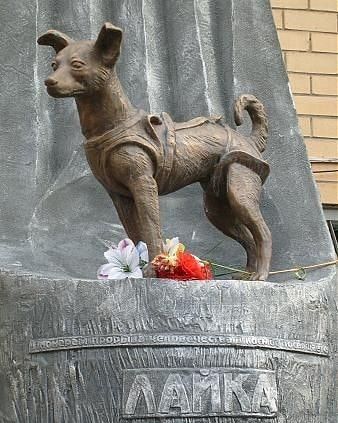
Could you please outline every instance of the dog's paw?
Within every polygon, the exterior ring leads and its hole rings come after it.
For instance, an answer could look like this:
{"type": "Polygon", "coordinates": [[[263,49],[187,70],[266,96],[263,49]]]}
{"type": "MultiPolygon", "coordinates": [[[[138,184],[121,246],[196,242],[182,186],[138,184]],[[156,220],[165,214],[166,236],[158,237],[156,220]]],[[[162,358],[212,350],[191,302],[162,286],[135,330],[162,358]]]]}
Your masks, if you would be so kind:
{"type": "Polygon", "coordinates": [[[268,277],[268,273],[266,272],[256,272],[252,274],[250,278],[251,281],[266,281],[268,277]]]}

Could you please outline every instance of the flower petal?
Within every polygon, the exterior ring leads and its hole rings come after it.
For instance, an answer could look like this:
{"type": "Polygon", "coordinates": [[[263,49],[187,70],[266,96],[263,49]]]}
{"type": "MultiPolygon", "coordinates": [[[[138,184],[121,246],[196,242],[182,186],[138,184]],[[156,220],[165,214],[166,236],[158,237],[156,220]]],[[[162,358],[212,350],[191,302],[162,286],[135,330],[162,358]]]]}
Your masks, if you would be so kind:
{"type": "Polygon", "coordinates": [[[136,246],[136,248],[138,252],[140,260],[146,263],[150,262],[149,261],[149,255],[148,251],[147,244],[140,240],[136,246]]]}
{"type": "Polygon", "coordinates": [[[112,264],[110,263],[100,266],[97,272],[97,275],[98,279],[109,279],[111,274],[116,270],[116,267],[112,264]]]}
{"type": "Polygon", "coordinates": [[[184,252],[185,248],[185,247],[182,243],[178,243],[171,248],[168,255],[176,257],[179,253],[184,252]]]}
{"type": "Polygon", "coordinates": [[[104,254],[105,257],[108,262],[112,262],[110,261],[113,260],[116,253],[117,248],[112,247],[108,249],[104,254]]]}
{"type": "Polygon", "coordinates": [[[131,239],[127,238],[124,239],[119,242],[119,243],[117,248],[121,250],[122,250],[127,247],[130,246],[135,247],[134,243],[131,239]]]}
{"type": "Polygon", "coordinates": [[[131,245],[128,245],[123,248],[124,249],[119,250],[120,255],[123,265],[129,265],[129,261],[130,261],[129,257],[132,253],[135,248],[135,247],[131,245]]]}
{"type": "Polygon", "coordinates": [[[139,268],[140,260],[139,254],[136,248],[132,248],[127,257],[127,265],[130,271],[133,272],[138,266],[139,268]]]}
{"type": "Polygon", "coordinates": [[[178,243],[179,245],[179,238],[177,237],[175,237],[171,239],[166,239],[166,241],[163,246],[164,251],[165,253],[170,254],[170,250],[176,246],[178,243]]]}
{"type": "Polygon", "coordinates": [[[123,269],[126,265],[126,261],[121,250],[117,249],[109,249],[105,254],[105,256],[109,263],[113,264],[116,267],[123,269]]]}
{"type": "Polygon", "coordinates": [[[141,267],[136,267],[138,268],[135,268],[133,272],[130,272],[124,273],[129,276],[127,277],[136,278],[143,278],[143,274],[141,269],[139,268],[141,267]]]}
{"type": "Polygon", "coordinates": [[[98,269],[97,275],[98,279],[104,280],[119,279],[124,279],[128,277],[138,278],[142,277],[142,273],[141,269],[137,270],[137,268],[135,272],[127,272],[123,271],[120,267],[115,266],[110,263],[109,263],[102,266],[98,269]]]}

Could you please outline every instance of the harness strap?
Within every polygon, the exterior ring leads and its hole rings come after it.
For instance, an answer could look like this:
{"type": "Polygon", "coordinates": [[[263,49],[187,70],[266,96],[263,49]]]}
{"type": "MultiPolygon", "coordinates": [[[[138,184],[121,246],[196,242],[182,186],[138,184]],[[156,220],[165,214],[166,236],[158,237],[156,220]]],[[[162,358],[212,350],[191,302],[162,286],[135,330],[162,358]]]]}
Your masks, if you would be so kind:
{"type": "Polygon", "coordinates": [[[159,192],[163,192],[171,173],[174,160],[175,153],[176,147],[176,136],[174,123],[171,118],[167,113],[163,112],[161,115],[166,131],[164,140],[159,140],[162,148],[163,157],[162,160],[162,165],[158,167],[157,172],[155,176],[158,186],[159,192]]]}
{"type": "Polygon", "coordinates": [[[86,149],[96,148],[100,147],[107,141],[118,139],[125,133],[125,131],[129,129],[138,123],[144,116],[144,112],[139,111],[125,121],[120,125],[102,134],[102,135],[85,140],[85,145],[84,143],[86,149]]]}

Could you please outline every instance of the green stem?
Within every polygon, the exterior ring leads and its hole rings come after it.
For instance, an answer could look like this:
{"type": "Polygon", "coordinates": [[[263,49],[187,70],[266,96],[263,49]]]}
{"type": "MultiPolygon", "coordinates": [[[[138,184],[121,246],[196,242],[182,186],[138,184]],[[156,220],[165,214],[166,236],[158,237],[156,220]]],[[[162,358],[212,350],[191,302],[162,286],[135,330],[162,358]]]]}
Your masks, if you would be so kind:
{"type": "Polygon", "coordinates": [[[208,260],[202,260],[203,263],[211,265],[211,266],[220,268],[232,271],[237,273],[241,273],[251,275],[251,273],[246,271],[245,270],[232,267],[228,266],[220,265],[216,263],[214,263],[208,260]]]}
{"type": "Polygon", "coordinates": [[[233,271],[229,272],[217,274],[214,274],[215,277],[218,277],[230,275],[234,273],[233,271]]]}

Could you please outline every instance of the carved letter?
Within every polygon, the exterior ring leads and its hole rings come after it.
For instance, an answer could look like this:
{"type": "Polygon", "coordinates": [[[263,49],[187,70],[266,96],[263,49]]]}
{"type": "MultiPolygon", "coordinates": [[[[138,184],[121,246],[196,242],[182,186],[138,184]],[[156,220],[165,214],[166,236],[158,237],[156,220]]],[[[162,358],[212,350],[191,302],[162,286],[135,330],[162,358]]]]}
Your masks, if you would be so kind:
{"type": "Polygon", "coordinates": [[[220,385],[219,374],[215,373],[210,375],[209,372],[203,374],[201,369],[201,374],[193,374],[193,412],[198,413],[202,412],[202,396],[206,391],[210,391],[211,403],[211,412],[217,412],[221,411],[221,402],[220,385]]]}
{"type": "Polygon", "coordinates": [[[247,394],[243,389],[242,385],[249,376],[248,374],[239,374],[233,381],[231,372],[224,374],[224,384],[225,392],[224,390],[225,397],[224,408],[225,412],[229,412],[233,411],[233,393],[236,395],[242,411],[245,412],[251,412],[251,407],[250,400],[247,394]]]}
{"type": "Polygon", "coordinates": [[[190,407],[186,391],[181,379],[181,377],[177,374],[170,374],[167,379],[163,389],[158,411],[163,414],[169,414],[170,408],[174,407],[176,408],[180,408],[182,414],[191,412],[190,407]]]}
{"type": "Polygon", "coordinates": [[[148,411],[148,414],[154,414],[156,410],[154,395],[150,382],[147,376],[143,375],[137,375],[131,387],[128,398],[126,402],[125,409],[125,414],[131,415],[135,414],[136,407],[141,394],[142,393],[146,402],[147,407],[148,411]]]}
{"type": "Polygon", "coordinates": [[[271,413],[277,412],[277,390],[276,381],[274,375],[266,374],[261,374],[258,379],[257,384],[254,391],[252,401],[252,411],[257,412],[261,411],[261,407],[267,407],[271,413]]]}

